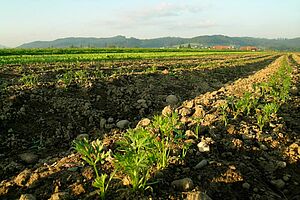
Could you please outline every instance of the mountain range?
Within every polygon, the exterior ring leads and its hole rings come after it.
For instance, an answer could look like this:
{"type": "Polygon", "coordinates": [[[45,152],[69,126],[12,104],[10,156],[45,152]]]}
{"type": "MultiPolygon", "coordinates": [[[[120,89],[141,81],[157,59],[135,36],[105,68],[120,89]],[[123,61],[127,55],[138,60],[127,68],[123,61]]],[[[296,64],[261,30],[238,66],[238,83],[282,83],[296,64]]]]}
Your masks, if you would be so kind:
{"type": "Polygon", "coordinates": [[[80,47],[97,47],[101,48],[106,47],[129,47],[152,48],[174,47],[185,46],[192,43],[192,46],[204,47],[208,47],[218,45],[228,45],[237,47],[246,46],[255,46],[263,49],[280,50],[300,50],[300,37],[291,39],[271,39],[248,37],[232,37],[221,35],[205,35],[191,38],[171,37],[167,37],[148,39],[138,39],[132,37],[128,38],[124,36],[118,36],[106,38],[84,37],[73,37],[58,39],[51,41],[36,41],[28,43],[22,44],[16,48],[57,48],[80,47]]]}
{"type": "Polygon", "coordinates": [[[4,48],[8,48],[5,46],[0,44],[0,49],[4,48]]]}

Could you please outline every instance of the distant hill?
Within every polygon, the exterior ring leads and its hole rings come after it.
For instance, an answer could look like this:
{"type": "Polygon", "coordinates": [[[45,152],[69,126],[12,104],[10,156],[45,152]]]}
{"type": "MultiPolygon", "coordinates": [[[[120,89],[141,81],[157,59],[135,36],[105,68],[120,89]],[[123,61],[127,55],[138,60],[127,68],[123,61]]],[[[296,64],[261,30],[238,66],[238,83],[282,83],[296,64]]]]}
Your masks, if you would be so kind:
{"type": "Polygon", "coordinates": [[[232,45],[237,47],[244,46],[256,46],[264,49],[283,50],[300,50],[300,38],[288,39],[270,39],[247,37],[230,37],[222,35],[214,35],[210,36],[206,35],[191,38],[169,37],[156,38],[152,39],[147,39],[127,38],[123,36],[117,36],[108,38],[80,37],[74,37],[58,39],[53,41],[38,41],[22,44],[17,48],[49,48],[51,47],[56,48],[79,47],[132,47],[151,48],[174,47],[181,45],[188,44],[196,44],[200,46],[205,46],[207,47],[217,45],[232,45]]]}
{"type": "Polygon", "coordinates": [[[5,46],[0,44],[0,49],[4,48],[8,48],[5,46]]]}

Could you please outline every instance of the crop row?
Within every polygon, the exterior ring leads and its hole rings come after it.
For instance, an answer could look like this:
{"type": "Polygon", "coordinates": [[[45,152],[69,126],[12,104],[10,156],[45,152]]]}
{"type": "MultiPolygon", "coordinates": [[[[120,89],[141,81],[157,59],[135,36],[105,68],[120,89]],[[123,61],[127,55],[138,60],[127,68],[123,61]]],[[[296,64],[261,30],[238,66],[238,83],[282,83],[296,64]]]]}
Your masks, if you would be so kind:
{"type": "Polygon", "coordinates": [[[77,62],[100,61],[124,60],[147,59],[161,58],[176,57],[199,56],[221,54],[219,55],[230,54],[245,54],[245,52],[189,52],[183,51],[185,52],[150,52],[142,53],[138,52],[134,53],[109,53],[77,54],[68,54],[46,55],[20,55],[4,56],[0,56],[0,65],[9,64],[17,64],[36,63],[40,63],[63,62],[77,62]]]}
{"type": "Polygon", "coordinates": [[[239,118],[254,118],[258,127],[261,132],[265,126],[269,124],[276,115],[281,105],[285,103],[289,97],[289,95],[291,84],[291,73],[292,69],[289,65],[288,61],[285,56],[279,69],[275,74],[271,76],[268,82],[265,82],[253,84],[253,88],[252,92],[248,91],[240,98],[230,96],[224,104],[220,106],[220,111],[225,126],[232,121],[235,121],[239,118]]]}
{"type": "MultiPolygon", "coordinates": [[[[148,182],[152,176],[156,172],[165,168],[170,164],[170,151],[176,149],[180,152],[178,159],[184,159],[191,144],[187,142],[182,122],[180,120],[177,112],[167,112],[162,115],[153,117],[152,122],[141,121],[135,129],[130,129],[126,132],[121,140],[117,143],[117,147],[114,152],[104,150],[103,145],[99,140],[89,142],[85,139],[75,141],[75,149],[81,154],[83,159],[90,165],[93,166],[96,176],[93,186],[99,189],[100,199],[104,199],[110,184],[112,180],[120,175],[124,175],[128,177],[130,186],[129,189],[134,192],[152,189],[151,185],[157,182],[148,182]],[[99,173],[98,166],[98,162],[102,165],[109,160],[112,160],[113,169],[111,173],[99,173]],[[141,126],[145,123],[150,124],[145,127],[141,126]]],[[[267,82],[255,83],[252,91],[246,91],[241,98],[235,97],[230,97],[222,104],[218,108],[225,126],[242,118],[256,119],[256,124],[259,128],[258,138],[266,125],[270,123],[278,111],[281,105],[285,103],[289,97],[291,82],[291,73],[292,69],[289,65],[287,57],[282,57],[277,72],[272,75],[267,82]]],[[[195,137],[198,139],[199,126],[195,127],[195,137]]],[[[194,119],[200,122],[204,119],[194,119]]]]}
{"type": "Polygon", "coordinates": [[[27,67],[18,66],[2,68],[3,71],[7,71],[11,74],[12,68],[14,77],[18,77],[17,79],[13,79],[8,82],[6,82],[7,86],[12,85],[19,83],[26,86],[33,86],[39,83],[55,82],[62,86],[67,87],[72,84],[75,83],[82,85],[89,85],[90,82],[97,79],[100,80],[104,80],[111,77],[140,73],[147,74],[160,73],[164,72],[175,77],[183,71],[186,70],[201,70],[209,68],[232,67],[237,66],[248,65],[254,63],[258,63],[274,59],[275,55],[260,55],[253,57],[240,58],[225,60],[218,60],[211,62],[208,61],[195,64],[186,66],[184,65],[176,66],[178,65],[172,65],[167,67],[163,66],[155,67],[157,66],[139,67],[122,67],[114,69],[108,69],[104,70],[96,67],[89,69],[84,68],[80,66],[76,67],[72,65],[68,68],[64,66],[64,67],[54,68],[47,70],[43,69],[43,66],[31,68],[27,67]]]}
{"type": "MultiPolygon", "coordinates": [[[[40,49],[19,49],[13,48],[15,49],[0,49],[0,56],[19,55],[45,55],[66,54],[81,54],[102,53],[140,53],[161,52],[218,52],[218,50],[196,49],[190,49],[186,48],[182,49],[168,49],[146,48],[94,48],[50,48],[44,49],[46,48],[40,49]]],[[[232,52],[235,50],[228,50],[228,52],[232,52]]]]}

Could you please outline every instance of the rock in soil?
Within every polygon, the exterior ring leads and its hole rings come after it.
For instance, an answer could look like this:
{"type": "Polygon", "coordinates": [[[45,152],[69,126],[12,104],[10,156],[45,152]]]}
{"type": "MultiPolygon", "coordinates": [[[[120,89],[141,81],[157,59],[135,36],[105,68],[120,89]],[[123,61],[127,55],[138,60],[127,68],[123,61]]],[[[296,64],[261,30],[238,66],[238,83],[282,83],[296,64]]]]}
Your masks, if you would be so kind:
{"type": "Polygon", "coordinates": [[[105,127],[107,120],[103,118],[101,118],[100,123],[100,128],[103,128],[101,129],[105,128],[105,127]]]}
{"type": "Polygon", "coordinates": [[[15,183],[19,186],[24,186],[26,182],[29,178],[31,174],[31,171],[28,169],[26,169],[20,173],[14,180],[15,183]]]}
{"type": "Polygon", "coordinates": [[[296,95],[298,94],[298,88],[295,86],[293,86],[290,90],[291,94],[296,95]]]}
{"type": "Polygon", "coordinates": [[[36,200],[36,197],[34,195],[30,194],[22,194],[20,198],[18,199],[21,200],[36,200]]]}
{"type": "Polygon", "coordinates": [[[195,192],[188,192],[187,194],[187,198],[184,200],[212,200],[208,195],[202,192],[197,191],[195,192]]]}
{"type": "Polygon", "coordinates": [[[198,147],[200,152],[206,152],[210,151],[210,147],[209,146],[205,141],[200,141],[202,142],[198,143],[197,147],[198,147]]]}
{"type": "Polygon", "coordinates": [[[137,126],[140,127],[148,127],[146,126],[150,125],[151,121],[149,120],[151,119],[145,118],[139,121],[137,126]]]}
{"type": "Polygon", "coordinates": [[[186,130],[185,135],[187,138],[196,138],[196,136],[194,132],[190,130],[186,130]]]}
{"type": "Polygon", "coordinates": [[[32,164],[37,162],[38,160],[38,156],[35,154],[28,152],[30,153],[23,153],[19,155],[20,159],[26,163],[28,164],[32,164]]]}
{"type": "Polygon", "coordinates": [[[121,129],[124,129],[128,127],[130,122],[127,120],[122,120],[118,122],[117,122],[116,126],[121,129]]]}
{"type": "Polygon", "coordinates": [[[176,105],[177,104],[179,100],[178,99],[175,95],[170,95],[166,97],[166,102],[170,105],[176,105]]]}
{"type": "Polygon", "coordinates": [[[209,162],[205,159],[201,161],[193,168],[196,169],[200,169],[207,165],[208,163],[209,162]]]}
{"type": "Polygon", "coordinates": [[[172,114],[172,110],[171,106],[167,106],[163,108],[165,109],[162,110],[162,115],[165,116],[170,116],[172,114]]]}
{"type": "Polygon", "coordinates": [[[278,189],[281,189],[285,187],[285,183],[282,179],[278,179],[276,180],[272,180],[271,183],[272,184],[278,189]]]}
{"type": "Polygon", "coordinates": [[[89,135],[87,134],[80,134],[75,138],[78,140],[89,139],[89,135]]]}
{"type": "Polygon", "coordinates": [[[179,114],[182,116],[187,116],[191,114],[191,110],[189,108],[185,108],[185,107],[181,109],[180,108],[179,114]]]}
{"type": "Polygon", "coordinates": [[[177,180],[176,180],[171,183],[172,187],[173,187],[178,190],[181,191],[187,191],[192,190],[194,186],[193,181],[189,178],[185,178],[177,180]]]}
{"type": "Polygon", "coordinates": [[[52,194],[50,198],[48,199],[51,200],[66,200],[70,199],[70,195],[66,192],[58,192],[53,194],[52,194]]]}
{"type": "Polygon", "coordinates": [[[206,113],[205,112],[205,111],[202,106],[198,105],[195,106],[195,111],[193,115],[193,117],[202,118],[204,117],[206,113]]]}
{"type": "Polygon", "coordinates": [[[190,109],[193,108],[194,104],[194,102],[192,101],[185,101],[183,104],[183,106],[190,109]]]}
{"type": "Polygon", "coordinates": [[[249,190],[250,188],[250,184],[246,182],[242,184],[242,187],[245,189],[249,190]]]}

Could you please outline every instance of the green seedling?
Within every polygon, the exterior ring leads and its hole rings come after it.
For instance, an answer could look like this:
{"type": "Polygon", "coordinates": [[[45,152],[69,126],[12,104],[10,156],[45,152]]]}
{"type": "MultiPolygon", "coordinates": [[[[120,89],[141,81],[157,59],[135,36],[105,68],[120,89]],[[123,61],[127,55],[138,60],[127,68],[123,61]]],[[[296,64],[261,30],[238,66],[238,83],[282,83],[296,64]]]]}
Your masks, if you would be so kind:
{"type": "Polygon", "coordinates": [[[182,151],[181,158],[184,159],[185,159],[186,156],[189,149],[192,144],[191,142],[185,142],[182,147],[182,151]]]}
{"type": "Polygon", "coordinates": [[[74,80],[75,79],[73,71],[69,71],[65,73],[64,73],[60,79],[58,80],[61,81],[67,86],[69,86],[74,80]]]}
{"type": "Polygon", "coordinates": [[[88,74],[86,70],[78,70],[80,71],[76,71],[74,74],[75,80],[80,83],[82,84],[87,82],[88,78],[88,74]]]}
{"type": "Polygon", "coordinates": [[[257,122],[259,126],[261,131],[267,122],[270,122],[272,115],[277,113],[279,108],[279,105],[277,103],[273,102],[272,103],[268,103],[263,106],[261,110],[257,112],[257,122]]]}
{"type": "Polygon", "coordinates": [[[195,131],[194,132],[195,134],[194,135],[196,139],[199,139],[200,128],[203,121],[203,119],[198,118],[194,118],[192,119],[196,121],[196,125],[194,129],[195,131]]]}
{"type": "Polygon", "coordinates": [[[120,148],[117,150],[121,151],[115,155],[116,160],[116,164],[121,171],[129,177],[130,183],[132,186],[131,190],[134,192],[138,190],[145,190],[149,188],[148,180],[150,177],[150,171],[155,161],[154,149],[155,147],[153,143],[154,139],[153,136],[146,130],[141,128],[136,130],[131,129],[127,131],[127,132],[124,136],[124,140],[120,142],[120,148]]]}
{"type": "Polygon", "coordinates": [[[225,128],[226,127],[228,123],[228,111],[227,111],[229,107],[228,106],[227,102],[223,104],[219,107],[221,114],[222,118],[221,118],[224,123],[225,128]]]}
{"type": "Polygon", "coordinates": [[[101,70],[98,69],[94,71],[94,73],[95,77],[101,79],[106,77],[104,72],[101,70]]]}
{"type": "Polygon", "coordinates": [[[179,120],[178,114],[176,113],[172,113],[171,116],[155,116],[153,120],[153,126],[154,130],[157,130],[157,141],[154,143],[156,147],[156,153],[155,153],[157,160],[157,169],[162,169],[167,167],[172,143],[176,143],[174,142],[176,136],[182,134],[178,127],[180,125],[179,120]]]}
{"type": "Polygon", "coordinates": [[[92,185],[94,185],[92,186],[99,189],[99,194],[101,199],[104,200],[106,196],[107,191],[111,181],[113,178],[116,172],[115,170],[114,172],[109,175],[111,176],[109,176],[106,174],[105,173],[100,175],[101,176],[97,177],[96,178],[92,185]]]}
{"type": "Polygon", "coordinates": [[[257,122],[258,125],[260,129],[261,132],[265,124],[265,120],[263,115],[258,111],[256,114],[257,122]]]}
{"type": "Polygon", "coordinates": [[[97,168],[97,163],[99,163],[104,164],[105,160],[109,155],[109,152],[104,152],[103,147],[104,147],[101,141],[97,139],[97,140],[90,143],[85,137],[83,140],[80,140],[74,141],[75,150],[81,154],[83,160],[87,162],[90,166],[92,166],[95,172],[96,176],[94,183],[93,181],[93,186],[99,189],[100,198],[105,200],[106,193],[109,185],[115,173],[114,171],[110,176],[108,180],[107,181],[108,176],[107,174],[103,174],[99,175],[99,172],[97,168]]]}
{"type": "Polygon", "coordinates": [[[151,67],[146,69],[145,72],[148,73],[146,72],[150,73],[154,73],[157,72],[157,67],[155,66],[151,66],[151,67]]]}
{"type": "Polygon", "coordinates": [[[247,105],[245,104],[244,99],[240,98],[242,99],[237,99],[239,100],[235,101],[234,105],[235,109],[234,115],[234,119],[238,119],[236,118],[245,111],[247,105]]]}
{"type": "Polygon", "coordinates": [[[18,80],[26,86],[32,86],[38,83],[38,76],[33,74],[29,75],[23,75],[23,77],[18,80]]]}

